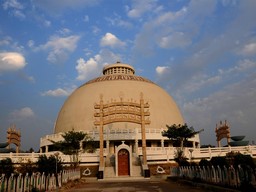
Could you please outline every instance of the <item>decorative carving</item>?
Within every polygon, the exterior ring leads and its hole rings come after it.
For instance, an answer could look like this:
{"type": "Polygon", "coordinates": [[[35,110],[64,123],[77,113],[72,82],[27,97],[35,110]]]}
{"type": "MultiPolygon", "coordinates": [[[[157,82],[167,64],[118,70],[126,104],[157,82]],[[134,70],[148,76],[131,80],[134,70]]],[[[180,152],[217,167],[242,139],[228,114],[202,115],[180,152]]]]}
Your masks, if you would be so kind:
{"type": "Polygon", "coordinates": [[[92,174],[90,169],[88,167],[83,171],[82,175],[86,176],[90,176],[92,174]]]}
{"type": "Polygon", "coordinates": [[[116,122],[130,122],[134,123],[139,124],[141,125],[142,143],[143,161],[143,165],[147,165],[146,152],[146,146],[145,125],[151,124],[149,118],[145,119],[146,116],[147,118],[150,114],[148,108],[149,108],[149,104],[148,103],[144,103],[143,95],[141,92],[140,97],[140,103],[132,102],[124,102],[122,98],[123,97],[120,97],[120,101],[116,101],[111,99],[111,103],[104,104],[102,94],[100,97],[100,102],[99,104],[95,104],[94,107],[95,111],[94,116],[96,119],[94,123],[95,126],[99,126],[100,149],[100,167],[103,167],[104,165],[103,148],[104,144],[103,139],[103,127],[104,125],[116,122]],[[147,111],[144,111],[145,108],[147,108],[147,111]]]}
{"type": "Polygon", "coordinates": [[[7,131],[7,142],[9,143],[9,147],[11,143],[12,145],[12,143],[16,145],[16,151],[18,154],[19,150],[21,141],[20,137],[21,139],[21,135],[19,130],[18,132],[16,129],[16,127],[17,126],[13,125],[9,127],[7,131]]]}
{"type": "MultiPolygon", "coordinates": [[[[114,122],[131,122],[139,124],[141,124],[141,105],[137,103],[129,102],[125,102],[120,98],[121,101],[104,104],[102,106],[103,112],[102,117],[103,115],[103,125],[105,125],[114,122]]],[[[149,116],[150,114],[149,110],[145,111],[143,111],[143,115],[145,116],[149,116]]],[[[101,109],[100,104],[95,104],[94,107],[97,110],[101,109]]],[[[94,113],[94,117],[100,117],[100,112],[97,111],[94,113]]],[[[95,125],[100,125],[100,121],[99,119],[94,122],[95,125]]],[[[149,104],[147,102],[145,105],[144,103],[144,108],[149,108],[149,104]]],[[[145,124],[150,124],[150,120],[145,120],[145,124]]]]}
{"type": "Polygon", "coordinates": [[[115,75],[111,74],[113,75],[105,75],[91,80],[84,84],[88,84],[97,82],[106,81],[120,80],[124,80],[141,81],[146,82],[154,84],[153,82],[149,80],[142,77],[133,75],[130,75],[126,74],[128,75],[123,74],[115,75]]]}
{"type": "Polygon", "coordinates": [[[162,174],[166,173],[163,167],[159,166],[157,166],[156,171],[157,173],[162,174]]]}
{"type": "Polygon", "coordinates": [[[217,123],[216,126],[215,130],[216,134],[218,147],[220,147],[220,143],[221,139],[226,138],[227,138],[227,141],[229,144],[230,140],[230,128],[226,121],[226,119],[224,124],[223,125],[221,120],[220,123],[219,127],[217,123]]]}

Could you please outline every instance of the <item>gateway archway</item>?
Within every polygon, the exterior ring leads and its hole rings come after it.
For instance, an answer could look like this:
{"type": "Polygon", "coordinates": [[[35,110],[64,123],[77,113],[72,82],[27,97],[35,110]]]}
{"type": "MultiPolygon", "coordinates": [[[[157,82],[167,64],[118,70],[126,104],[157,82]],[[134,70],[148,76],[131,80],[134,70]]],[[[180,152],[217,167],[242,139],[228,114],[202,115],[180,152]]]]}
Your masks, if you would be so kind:
{"type": "Polygon", "coordinates": [[[94,105],[95,112],[94,115],[96,117],[96,121],[94,123],[95,126],[99,126],[99,131],[100,149],[99,153],[100,157],[99,174],[99,179],[103,179],[104,161],[104,156],[103,152],[104,146],[103,127],[105,125],[117,122],[130,122],[142,125],[141,126],[142,151],[143,160],[142,164],[145,172],[148,172],[146,152],[146,140],[145,125],[150,125],[150,120],[144,118],[150,115],[148,108],[149,108],[149,104],[144,102],[143,95],[141,92],[140,97],[140,102],[138,103],[130,101],[123,101],[123,97],[120,97],[120,101],[114,101],[110,103],[103,103],[103,95],[100,95],[100,103],[94,105]]]}

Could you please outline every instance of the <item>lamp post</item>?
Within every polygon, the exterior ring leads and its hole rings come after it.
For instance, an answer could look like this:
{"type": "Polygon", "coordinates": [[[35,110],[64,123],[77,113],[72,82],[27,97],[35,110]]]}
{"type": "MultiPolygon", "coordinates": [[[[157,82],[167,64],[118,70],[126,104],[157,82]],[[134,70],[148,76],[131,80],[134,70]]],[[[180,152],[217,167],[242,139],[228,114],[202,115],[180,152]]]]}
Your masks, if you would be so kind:
{"type": "Polygon", "coordinates": [[[55,170],[57,176],[58,170],[58,166],[57,168],[58,164],[58,160],[59,152],[55,152],[54,154],[56,158],[56,169],[55,170]]]}
{"type": "Polygon", "coordinates": [[[190,155],[190,164],[192,160],[192,157],[193,149],[189,149],[190,155]]]}
{"type": "Polygon", "coordinates": [[[58,160],[59,152],[55,152],[54,154],[56,158],[56,165],[55,169],[56,177],[56,188],[58,192],[58,185],[59,187],[58,180],[58,160]]]}

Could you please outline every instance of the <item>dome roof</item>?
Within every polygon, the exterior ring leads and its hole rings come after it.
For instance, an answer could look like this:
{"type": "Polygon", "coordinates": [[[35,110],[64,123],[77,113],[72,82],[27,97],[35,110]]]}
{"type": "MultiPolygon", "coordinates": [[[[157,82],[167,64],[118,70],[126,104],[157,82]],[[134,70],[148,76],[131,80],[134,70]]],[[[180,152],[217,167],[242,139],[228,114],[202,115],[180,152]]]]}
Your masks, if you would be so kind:
{"type": "MultiPolygon", "coordinates": [[[[112,64],[104,67],[103,72],[103,76],[93,79],[84,84],[75,90],[67,99],[59,112],[55,126],[55,133],[64,132],[74,129],[76,131],[86,131],[95,130],[94,120],[95,121],[94,113],[95,113],[94,105],[100,102],[101,95],[104,103],[108,103],[122,99],[124,101],[133,101],[139,104],[142,92],[144,100],[150,105],[149,110],[150,114],[149,118],[151,123],[145,127],[156,128],[166,128],[166,124],[170,125],[173,124],[184,124],[183,118],[175,102],[167,92],[151,81],[145,78],[135,75],[135,71],[133,67],[127,64],[117,62],[116,64],[112,64]]],[[[104,125],[112,129],[137,128],[141,126],[130,122],[120,122],[104,125]]]]}

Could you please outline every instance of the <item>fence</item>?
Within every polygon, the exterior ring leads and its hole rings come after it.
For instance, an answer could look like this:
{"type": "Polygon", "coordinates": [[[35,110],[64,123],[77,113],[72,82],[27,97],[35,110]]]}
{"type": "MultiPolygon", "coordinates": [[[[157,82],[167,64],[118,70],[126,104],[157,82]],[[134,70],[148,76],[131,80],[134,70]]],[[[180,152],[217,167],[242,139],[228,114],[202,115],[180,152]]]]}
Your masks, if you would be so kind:
{"type": "Polygon", "coordinates": [[[26,174],[24,177],[21,173],[17,176],[16,177],[13,173],[8,179],[4,174],[0,177],[0,191],[2,192],[6,191],[11,192],[21,192],[32,191],[33,188],[39,189],[40,191],[44,191],[57,189],[57,187],[61,187],[64,184],[71,180],[79,179],[80,177],[80,170],[65,170],[63,171],[57,175],[57,180],[55,175],[54,174],[45,176],[47,175],[38,173],[34,173],[31,175],[26,174]]]}
{"type": "Polygon", "coordinates": [[[239,188],[244,184],[250,184],[254,185],[256,184],[255,175],[255,170],[254,170],[248,166],[249,167],[244,167],[238,166],[238,168],[236,169],[232,167],[232,166],[228,168],[224,166],[222,168],[218,166],[217,167],[211,166],[207,167],[193,166],[188,166],[186,167],[172,167],[170,171],[171,176],[174,176],[191,180],[201,182],[210,183],[216,185],[224,186],[234,188],[239,188]]]}

